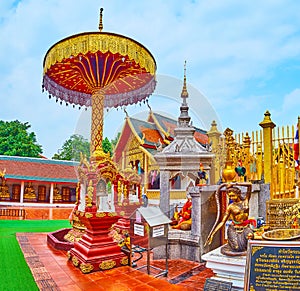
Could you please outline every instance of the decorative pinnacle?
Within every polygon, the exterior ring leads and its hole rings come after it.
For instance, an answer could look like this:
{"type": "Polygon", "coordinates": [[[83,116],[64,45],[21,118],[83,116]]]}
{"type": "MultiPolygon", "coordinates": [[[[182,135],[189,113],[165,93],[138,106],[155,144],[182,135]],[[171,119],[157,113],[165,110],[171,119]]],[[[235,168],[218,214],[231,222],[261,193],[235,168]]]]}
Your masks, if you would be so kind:
{"type": "Polygon", "coordinates": [[[102,16],[103,8],[100,8],[100,14],[99,27],[98,26],[100,33],[103,29],[103,24],[102,20],[103,14],[102,16]]]}
{"type": "Polygon", "coordinates": [[[184,80],[183,87],[181,95],[182,98],[187,98],[188,96],[186,81],[186,62],[185,60],[184,67],[184,80]]]}
{"type": "Polygon", "coordinates": [[[188,106],[186,99],[188,96],[186,81],[186,62],[185,60],[184,69],[184,80],[183,87],[181,95],[183,101],[180,107],[180,115],[178,119],[178,122],[181,127],[185,127],[189,125],[191,119],[188,114],[189,107],[188,106]]]}

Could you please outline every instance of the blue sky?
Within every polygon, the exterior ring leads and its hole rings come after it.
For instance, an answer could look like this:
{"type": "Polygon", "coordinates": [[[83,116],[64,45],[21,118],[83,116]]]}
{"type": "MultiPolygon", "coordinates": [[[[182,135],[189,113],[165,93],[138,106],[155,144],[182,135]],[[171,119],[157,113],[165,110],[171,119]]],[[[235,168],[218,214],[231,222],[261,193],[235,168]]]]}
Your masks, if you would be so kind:
{"type": "MultiPolygon", "coordinates": [[[[183,63],[187,60],[187,80],[191,87],[188,101],[191,107],[193,123],[207,128],[213,119],[217,119],[219,129],[232,128],[235,133],[260,129],[258,123],[262,121],[266,110],[270,111],[273,122],[278,126],[295,124],[300,113],[300,30],[300,1],[276,0],[225,0],[181,1],[175,0],[157,1],[112,0],[108,1],[94,0],[25,0],[15,1],[5,0],[0,3],[0,96],[1,100],[0,119],[9,121],[17,119],[31,124],[39,142],[43,147],[44,155],[50,158],[62,145],[83,123],[87,123],[84,133],[89,137],[88,113],[60,105],[41,91],[43,57],[51,45],[65,37],[87,31],[98,31],[99,8],[104,7],[104,31],[126,35],[141,43],[151,51],[157,62],[158,81],[168,78],[180,82],[183,77],[183,63]]],[[[179,98],[181,90],[179,84],[177,91],[166,88],[150,98],[150,105],[153,110],[159,110],[177,118],[179,114],[179,98]]],[[[113,138],[126,116],[122,110],[112,110],[105,116],[104,135],[113,138]]],[[[132,115],[148,110],[146,106],[132,106],[126,110],[132,115]]]]}

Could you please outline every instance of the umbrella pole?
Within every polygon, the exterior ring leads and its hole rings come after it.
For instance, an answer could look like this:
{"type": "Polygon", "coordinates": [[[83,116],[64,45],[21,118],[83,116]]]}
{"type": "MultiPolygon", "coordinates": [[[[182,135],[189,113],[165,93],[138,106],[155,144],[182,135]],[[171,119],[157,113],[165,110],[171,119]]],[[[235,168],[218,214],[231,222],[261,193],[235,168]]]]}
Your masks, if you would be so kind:
{"type": "Polygon", "coordinates": [[[103,132],[103,126],[104,112],[103,114],[104,106],[104,100],[105,96],[103,94],[99,93],[95,93],[91,96],[92,106],[91,127],[91,139],[90,150],[91,158],[93,159],[97,159],[97,156],[101,155],[102,151],[103,152],[102,148],[103,132]]]}

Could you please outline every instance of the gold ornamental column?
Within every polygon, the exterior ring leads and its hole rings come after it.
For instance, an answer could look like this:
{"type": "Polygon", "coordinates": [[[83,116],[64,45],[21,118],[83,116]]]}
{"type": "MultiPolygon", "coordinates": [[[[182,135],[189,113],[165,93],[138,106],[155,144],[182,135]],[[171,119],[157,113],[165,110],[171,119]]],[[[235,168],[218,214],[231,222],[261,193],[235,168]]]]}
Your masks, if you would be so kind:
{"type": "Polygon", "coordinates": [[[91,96],[92,106],[91,127],[91,136],[90,153],[92,158],[97,158],[102,151],[103,129],[103,121],[104,117],[103,113],[104,103],[105,96],[100,93],[96,93],[91,96]]]}
{"type": "MultiPolygon", "coordinates": [[[[263,121],[259,124],[263,129],[263,143],[264,163],[264,177],[265,183],[270,183],[271,185],[272,179],[272,164],[273,154],[272,156],[273,149],[272,136],[273,128],[276,126],[272,121],[270,117],[271,115],[268,110],[267,110],[264,115],[265,116],[263,121]]],[[[272,192],[272,187],[271,189],[271,194],[272,192]]]]}
{"type": "MultiPolygon", "coordinates": [[[[212,152],[215,153],[217,152],[217,149],[220,145],[220,138],[221,134],[218,130],[217,128],[217,124],[215,120],[213,120],[211,126],[210,130],[207,133],[209,140],[212,144],[212,152]]],[[[219,157],[215,157],[215,160],[213,164],[214,170],[213,168],[211,172],[212,174],[211,180],[212,178],[212,183],[217,184],[218,181],[220,177],[220,164],[216,162],[216,158],[221,158],[219,157]]]]}
{"type": "Polygon", "coordinates": [[[257,180],[261,180],[262,179],[263,169],[263,160],[262,145],[259,143],[257,146],[256,156],[257,156],[256,160],[257,166],[257,180]]]}
{"type": "Polygon", "coordinates": [[[249,180],[251,175],[250,170],[250,153],[251,139],[247,131],[246,134],[243,139],[243,145],[245,157],[244,160],[244,165],[246,169],[246,175],[247,181],[249,180]]]}

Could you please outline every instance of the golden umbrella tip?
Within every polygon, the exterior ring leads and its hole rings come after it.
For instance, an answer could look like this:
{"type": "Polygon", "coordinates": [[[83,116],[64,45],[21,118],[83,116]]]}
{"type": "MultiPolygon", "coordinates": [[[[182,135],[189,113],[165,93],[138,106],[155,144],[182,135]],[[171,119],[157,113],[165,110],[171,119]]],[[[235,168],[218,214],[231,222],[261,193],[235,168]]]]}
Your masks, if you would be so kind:
{"type": "Polygon", "coordinates": [[[100,33],[103,29],[103,20],[102,22],[103,14],[102,13],[104,9],[102,8],[100,8],[100,13],[99,28],[100,33]]]}

